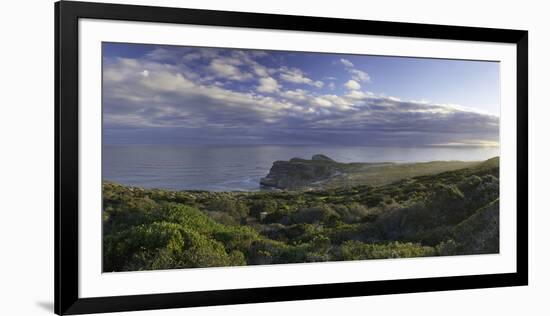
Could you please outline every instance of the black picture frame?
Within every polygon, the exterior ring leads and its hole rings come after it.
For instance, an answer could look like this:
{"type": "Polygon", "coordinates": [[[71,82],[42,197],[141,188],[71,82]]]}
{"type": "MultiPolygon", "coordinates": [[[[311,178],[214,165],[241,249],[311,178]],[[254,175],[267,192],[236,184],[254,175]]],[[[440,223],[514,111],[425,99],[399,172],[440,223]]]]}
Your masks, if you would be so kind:
{"type": "Polygon", "coordinates": [[[55,312],[59,315],[156,309],[282,301],[358,296],[528,285],[528,280],[528,171],[528,31],[469,27],[373,21],[220,11],[145,6],[62,1],[55,3],[55,312]],[[159,294],[84,298],[79,298],[78,291],[78,204],[79,168],[78,83],[78,44],[79,38],[78,21],[83,18],[148,22],[152,22],[303,31],[441,39],[515,44],[517,48],[517,261],[517,272],[497,274],[424,278],[329,284],[289,286],[159,294]]]}

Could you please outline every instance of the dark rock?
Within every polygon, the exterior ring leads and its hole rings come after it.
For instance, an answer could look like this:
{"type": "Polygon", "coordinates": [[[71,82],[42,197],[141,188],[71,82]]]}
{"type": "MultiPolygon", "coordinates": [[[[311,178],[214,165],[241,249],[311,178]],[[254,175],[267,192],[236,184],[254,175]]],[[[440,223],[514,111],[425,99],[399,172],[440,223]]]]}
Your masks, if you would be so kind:
{"type": "Polygon", "coordinates": [[[268,175],[260,180],[261,186],[283,189],[290,189],[314,187],[331,178],[342,174],[342,164],[339,163],[324,155],[317,154],[313,156],[311,160],[297,158],[293,158],[288,161],[275,161],[272,166],[268,175]]]}
{"type": "Polygon", "coordinates": [[[337,162],[325,155],[319,154],[315,154],[317,155],[313,155],[311,160],[318,161],[322,161],[337,162]]]}

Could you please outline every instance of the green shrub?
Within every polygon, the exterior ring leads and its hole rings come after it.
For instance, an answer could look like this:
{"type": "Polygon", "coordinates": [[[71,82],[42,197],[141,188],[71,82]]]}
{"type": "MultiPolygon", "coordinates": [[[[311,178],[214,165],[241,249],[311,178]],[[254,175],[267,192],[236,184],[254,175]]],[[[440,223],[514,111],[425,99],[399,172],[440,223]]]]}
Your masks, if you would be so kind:
{"type": "Polygon", "coordinates": [[[436,253],[432,247],[421,246],[420,244],[406,243],[394,242],[383,244],[364,243],[356,241],[345,241],[341,247],[341,252],[342,260],[357,260],[374,259],[397,258],[405,258],[427,256],[432,256],[436,253]]]}

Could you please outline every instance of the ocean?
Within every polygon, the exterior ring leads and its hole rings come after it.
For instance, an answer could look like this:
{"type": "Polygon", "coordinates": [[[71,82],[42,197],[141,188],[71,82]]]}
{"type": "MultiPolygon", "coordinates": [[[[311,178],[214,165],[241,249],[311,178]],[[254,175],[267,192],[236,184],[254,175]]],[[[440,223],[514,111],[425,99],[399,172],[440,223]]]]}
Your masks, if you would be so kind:
{"type": "Polygon", "coordinates": [[[103,145],[103,180],[116,182],[121,184],[146,188],[158,188],[176,190],[244,191],[260,191],[259,179],[267,175],[273,162],[277,160],[288,160],[294,157],[310,159],[313,154],[324,154],[339,162],[423,162],[439,160],[459,160],[468,161],[483,160],[500,155],[498,148],[473,147],[465,148],[437,147],[369,147],[337,146],[280,146],[276,145],[242,146],[199,146],[177,145],[103,145]]]}

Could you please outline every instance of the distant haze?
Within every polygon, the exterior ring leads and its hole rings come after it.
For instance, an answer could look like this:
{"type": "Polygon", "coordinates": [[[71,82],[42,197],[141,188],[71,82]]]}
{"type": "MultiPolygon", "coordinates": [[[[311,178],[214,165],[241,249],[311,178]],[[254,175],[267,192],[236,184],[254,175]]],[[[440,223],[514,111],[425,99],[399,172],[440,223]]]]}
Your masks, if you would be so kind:
{"type": "Polygon", "coordinates": [[[499,131],[499,63],[493,62],[296,52],[247,50],[112,43],[103,43],[103,86],[104,144],[269,145],[337,145],[415,147],[455,147],[460,148],[487,147],[498,148],[499,131]]]}

